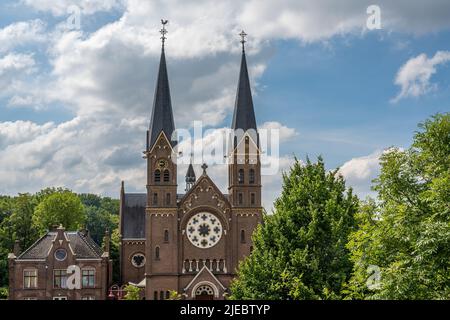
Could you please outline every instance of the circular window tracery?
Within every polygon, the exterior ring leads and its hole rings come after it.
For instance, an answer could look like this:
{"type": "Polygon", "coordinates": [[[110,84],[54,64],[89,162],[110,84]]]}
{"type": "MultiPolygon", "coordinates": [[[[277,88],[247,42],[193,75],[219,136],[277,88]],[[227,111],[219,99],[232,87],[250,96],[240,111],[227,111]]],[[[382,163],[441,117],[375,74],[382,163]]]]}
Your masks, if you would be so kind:
{"type": "Polygon", "coordinates": [[[143,267],[145,264],[146,259],[144,255],[141,253],[137,253],[132,256],[131,261],[132,265],[137,268],[143,267]]]}
{"type": "Polygon", "coordinates": [[[191,217],[188,222],[186,228],[186,233],[189,240],[194,246],[205,249],[212,247],[219,242],[221,238],[223,229],[220,220],[214,215],[210,213],[204,212],[200,212],[191,217]]]}
{"type": "Polygon", "coordinates": [[[205,295],[214,295],[214,290],[208,285],[200,285],[196,290],[195,294],[196,296],[205,295]]]}

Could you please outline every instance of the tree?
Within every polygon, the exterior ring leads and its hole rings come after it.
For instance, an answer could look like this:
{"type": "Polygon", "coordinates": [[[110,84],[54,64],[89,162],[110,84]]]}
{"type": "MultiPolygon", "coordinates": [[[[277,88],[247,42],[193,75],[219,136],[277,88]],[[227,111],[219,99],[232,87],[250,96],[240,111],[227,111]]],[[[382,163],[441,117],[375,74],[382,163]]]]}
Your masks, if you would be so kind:
{"type": "Polygon", "coordinates": [[[9,219],[9,224],[14,234],[14,240],[19,240],[20,249],[24,250],[28,248],[37,239],[38,235],[38,231],[33,225],[33,217],[35,206],[36,206],[32,195],[27,193],[25,194],[19,194],[19,196],[14,199],[13,204],[13,208],[12,213],[9,219]]]}
{"type": "Polygon", "coordinates": [[[90,232],[91,237],[98,243],[100,244],[107,229],[111,231],[118,228],[119,218],[119,201],[116,199],[112,199],[108,197],[102,197],[92,194],[80,194],[79,197],[86,209],[87,220],[86,223],[86,227],[90,232]]]}
{"type": "Polygon", "coordinates": [[[44,197],[36,208],[33,218],[33,223],[39,230],[42,233],[49,229],[55,225],[63,225],[68,230],[77,230],[85,226],[86,218],[85,210],[80,200],[77,195],[67,190],[58,191],[44,197]]]}
{"type": "Polygon", "coordinates": [[[351,235],[349,245],[355,267],[349,287],[349,297],[376,299],[450,299],[450,293],[450,128],[450,113],[436,115],[419,125],[420,130],[415,133],[412,146],[406,150],[393,148],[385,152],[380,158],[381,172],[378,178],[374,180],[374,188],[378,193],[378,201],[368,201],[358,214],[359,230],[351,235]],[[380,269],[381,275],[378,287],[374,290],[369,290],[366,285],[368,275],[366,270],[372,265],[380,269]]]}
{"type": "Polygon", "coordinates": [[[126,291],[126,295],[124,297],[125,300],[140,300],[140,293],[141,289],[133,285],[127,284],[124,289],[126,291]]]}
{"type": "Polygon", "coordinates": [[[319,157],[317,163],[311,163],[309,158],[304,166],[297,159],[288,173],[283,175],[283,188],[281,196],[275,201],[275,213],[264,216],[264,223],[258,226],[252,238],[254,249],[251,255],[240,264],[237,278],[231,285],[232,299],[336,299],[340,297],[343,285],[350,277],[352,266],[346,245],[349,233],[354,230],[355,224],[354,215],[358,207],[358,201],[350,189],[346,189],[344,179],[335,171],[330,172],[325,169],[323,160],[319,157]]]}

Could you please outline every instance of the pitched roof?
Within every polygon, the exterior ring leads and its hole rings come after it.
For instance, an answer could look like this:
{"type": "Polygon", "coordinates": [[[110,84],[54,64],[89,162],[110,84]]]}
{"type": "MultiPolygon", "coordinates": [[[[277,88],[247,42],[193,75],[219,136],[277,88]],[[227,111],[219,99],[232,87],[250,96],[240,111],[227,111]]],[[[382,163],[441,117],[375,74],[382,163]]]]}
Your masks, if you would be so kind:
{"type": "MultiPolygon", "coordinates": [[[[103,251],[88,235],[78,231],[65,231],[66,238],[70,241],[70,245],[77,258],[101,258],[103,251]]],[[[19,256],[18,259],[24,260],[35,259],[45,259],[48,255],[55,239],[56,240],[57,232],[52,231],[47,233],[39,239],[19,256]]]]}
{"type": "Polygon", "coordinates": [[[123,199],[124,203],[123,210],[122,233],[123,238],[134,239],[141,239],[145,238],[145,212],[147,201],[147,194],[143,193],[124,193],[123,199]]]}
{"type": "Polygon", "coordinates": [[[242,54],[240,70],[239,79],[235,103],[234,113],[231,127],[233,130],[240,129],[244,131],[251,129],[257,129],[250,84],[247,66],[246,59],[245,51],[243,49],[242,54]]]}
{"type": "MultiPolygon", "coordinates": [[[[174,132],[175,128],[172,109],[169,83],[166,62],[164,49],[163,47],[161,54],[158,76],[155,90],[153,106],[150,124],[148,142],[149,140],[148,150],[152,147],[156,141],[162,130],[168,139],[171,139],[172,133],[174,132]]],[[[176,146],[177,142],[171,140],[172,146],[176,146]]]]}

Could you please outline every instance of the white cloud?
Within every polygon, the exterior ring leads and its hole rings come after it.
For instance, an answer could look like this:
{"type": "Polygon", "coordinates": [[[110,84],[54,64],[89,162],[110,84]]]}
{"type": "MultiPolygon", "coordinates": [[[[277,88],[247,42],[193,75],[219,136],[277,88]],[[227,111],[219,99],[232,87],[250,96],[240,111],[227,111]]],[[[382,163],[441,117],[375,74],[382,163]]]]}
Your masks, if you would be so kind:
{"type": "Polygon", "coordinates": [[[450,60],[450,51],[438,51],[432,58],[428,58],[427,55],[423,53],[414,58],[409,59],[399,70],[395,79],[395,84],[401,87],[401,91],[391,102],[396,102],[403,98],[412,97],[418,97],[427,93],[435,89],[436,88],[436,84],[431,83],[431,76],[437,72],[436,68],[440,65],[444,64],[450,60]]]}
{"type": "Polygon", "coordinates": [[[450,51],[438,51],[432,58],[428,58],[426,54],[421,54],[416,57],[410,59],[402,66],[398,72],[395,80],[395,84],[401,87],[401,92],[391,101],[396,102],[403,98],[412,97],[418,97],[427,93],[435,89],[437,85],[430,82],[431,78],[437,71],[437,67],[450,61],[450,51]]]}
{"type": "Polygon", "coordinates": [[[38,136],[49,132],[55,125],[51,122],[46,123],[43,125],[38,125],[32,122],[28,121],[19,121],[21,120],[13,122],[0,122],[0,149],[6,146],[13,145],[20,143],[23,143],[27,141],[32,140],[38,136]]]}
{"type": "Polygon", "coordinates": [[[119,0],[21,0],[21,2],[39,11],[49,11],[56,16],[69,15],[68,8],[75,6],[79,7],[83,14],[92,14],[101,11],[109,11],[113,9],[120,8],[122,5],[123,1],[119,0]]]}
{"type": "Polygon", "coordinates": [[[16,22],[5,27],[0,30],[0,52],[6,52],[14,48],[28,44],[32,43],[41,42],[45,40],[45,25],[42,20],[36,19],[36,20],[16,22]]]}
{"type": "Polygon", "coordinates": [[[22,70],[30,70],[35,64],[32,54],[16,54],[10,53],[5,56],[0,58],[0,76],[1,76],[8,72],[12,71],[16,72],[22,70]]]}
{"type": "Polygon", "coordinates": [[[379,161],[380,156],[382,155],[384,151],[377,150],[370,154],[370,155],[354,158],[346,162],[340,167],[339,172],[346,180],[347,186],[351,186],[355,191],[361,198],[365,198],[366,196],[373,195],[373,192],[371,190],[372,180],[378,176],[380,168],[379,161]]]}
{"type": "Polygon", "coordinates": [[[270,122],[266,122],[259,126],[260,129],[269,130],[279,130],[279,134],[280,142],[284,142],[289,140],[299,135],[295,128],[290,128],[281,124],[281,123],[274,121],[268,121],[270,122]]]}

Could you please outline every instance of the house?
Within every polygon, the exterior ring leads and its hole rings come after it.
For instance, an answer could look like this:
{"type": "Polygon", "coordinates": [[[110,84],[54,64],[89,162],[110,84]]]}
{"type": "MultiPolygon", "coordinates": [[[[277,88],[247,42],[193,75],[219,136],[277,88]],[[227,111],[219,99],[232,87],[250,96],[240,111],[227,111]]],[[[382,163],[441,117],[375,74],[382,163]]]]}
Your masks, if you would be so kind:
{"type": "Polygon", "coordinates": [[[88,231],[67,231],[62,226],[48,232],[27,249],[20,254],[17,242],[13,253],[8,254],[9,266],[9,299],[14,300],[105,300],[107,296],[107,291],[111,282],[112,264],[109,258],[109,233],[105,238],[105,250],[101,249],[90,237],[88,231]]]}

